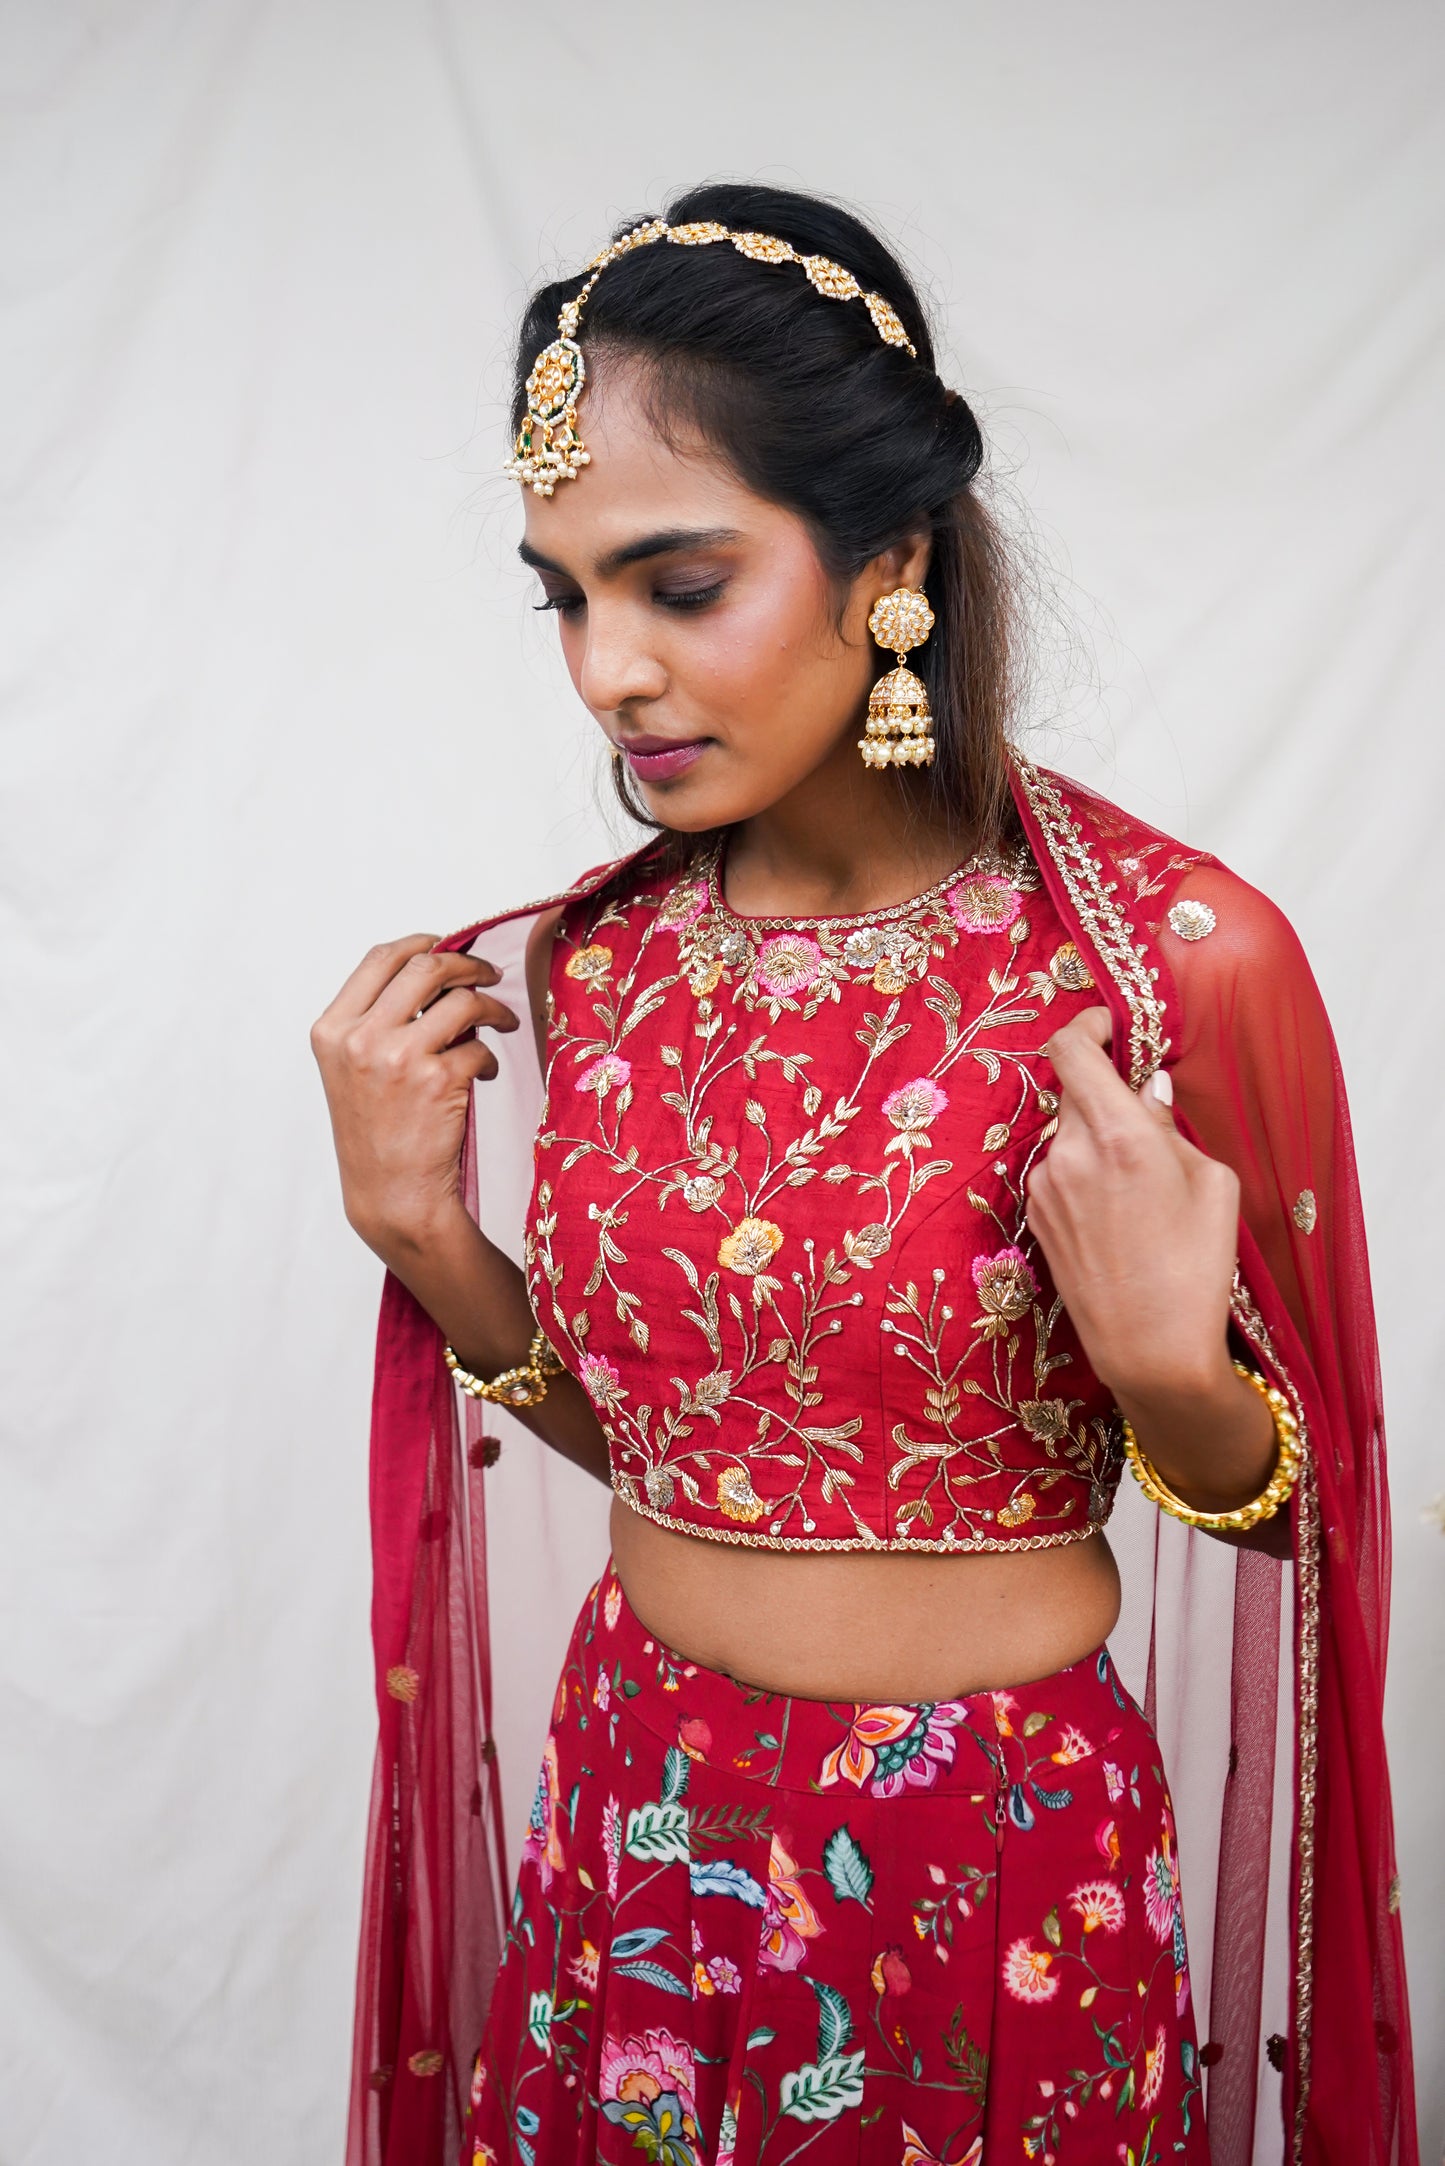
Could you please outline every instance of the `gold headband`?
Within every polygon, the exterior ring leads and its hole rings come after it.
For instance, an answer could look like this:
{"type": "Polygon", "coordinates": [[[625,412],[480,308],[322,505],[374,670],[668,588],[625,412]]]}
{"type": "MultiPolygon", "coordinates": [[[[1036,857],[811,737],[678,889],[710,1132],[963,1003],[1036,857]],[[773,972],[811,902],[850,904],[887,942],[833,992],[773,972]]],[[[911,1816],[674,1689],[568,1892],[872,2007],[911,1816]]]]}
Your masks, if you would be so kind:
{"type": "Polygon", "coordinates": [[[693,248],[727,240],[746,257],[769,264],[798,262],[819,295],[840,300],[861,298],[881,339],[918,357],[896,312],[879,293],[865,292],[853,275],[826,257],[800,254],[787,241],[761,233],[734,230],[709,220],[674,227],[655,219],[631,230],[590,259],[588,279],[558,314],[558,337],[537,356],[526,384],[527,412],[505,470],[540,496],[551,497],[557,482],[572,478],[591,460],[577,426],[576,405],[585,381],[585,361],[576,340],[582,309],[603,270],[624,254],[660,241],[693,248]]]}

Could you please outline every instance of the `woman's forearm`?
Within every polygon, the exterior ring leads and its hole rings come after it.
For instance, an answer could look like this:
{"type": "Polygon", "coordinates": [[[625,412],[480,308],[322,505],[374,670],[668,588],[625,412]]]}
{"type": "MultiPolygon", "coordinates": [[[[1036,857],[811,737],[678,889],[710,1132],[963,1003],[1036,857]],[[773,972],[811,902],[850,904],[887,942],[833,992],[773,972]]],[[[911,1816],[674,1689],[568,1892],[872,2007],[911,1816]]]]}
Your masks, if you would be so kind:
{"type": "Polygon", "coordinates": [[[1116,1397],[1134,1432],[1140,1449],[1167,1485],[1185,1504],[1207,1513],[1230,1512],[1252,1501],[1267,1486],[1278,1453],[1273,1420],[1264,1397],[1236,1372],[1223,1349],[1217,1371],[1186,1384],[1153,1385],[1136,1394],[1128,1385],[1116,1386],[1116,1397]]]}
{"type": "MultiPolygon", "coordinates": [[[[487,1378],[524,1362],[536,1324],[522,1270],[487,1238],[460,1205],[423,1230],[366,1237],[369,1243],[435,1321],[465,1369],[487,1378]]],[[[609,1478],[607,1442],[589,1398],[573,1377],[565,1375],[552,1379],[545,1398],[535,1410],[508,1409],[548,1445],[605,1483],[609,1478]]]]}

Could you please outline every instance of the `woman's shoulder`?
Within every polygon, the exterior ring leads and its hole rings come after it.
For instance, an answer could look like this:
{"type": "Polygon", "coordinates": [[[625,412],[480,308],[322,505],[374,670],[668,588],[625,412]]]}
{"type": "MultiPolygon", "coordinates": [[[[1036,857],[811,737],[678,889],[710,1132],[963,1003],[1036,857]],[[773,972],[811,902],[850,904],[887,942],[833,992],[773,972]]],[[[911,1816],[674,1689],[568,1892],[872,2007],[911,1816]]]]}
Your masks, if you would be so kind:
{"type": "Polygon", "coordinates": [[[1155,938],[1172,969],[1195,984],[1278,969],[1294,972],[1307,967],[1300,938],[1285,911],[1268,895],[1211,852],[1184,841],[1080,783],[1039,769],[1082,834],[1083,844],[1108,861],[1108,884],[1120,907],[1137,931],[1155,938]]]}

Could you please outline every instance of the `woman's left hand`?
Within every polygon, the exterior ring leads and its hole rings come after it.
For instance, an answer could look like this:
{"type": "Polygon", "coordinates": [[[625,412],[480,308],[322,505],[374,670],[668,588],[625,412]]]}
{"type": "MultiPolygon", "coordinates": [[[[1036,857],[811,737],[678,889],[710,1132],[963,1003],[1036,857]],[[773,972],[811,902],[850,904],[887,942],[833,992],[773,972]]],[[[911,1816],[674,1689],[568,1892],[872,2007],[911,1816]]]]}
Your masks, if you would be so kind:
{"type": "Polygon", "coordinates": [[[1156,1075],[1137,1097],[1119,1076],[1106,1049],[1112,1029],[1107,1009],[1098,1006],[1078,1014],[1047,1043],[1061,1093],[1058,1132],[1027,1180],[1027,1216],[1093,1370],[1111,1388],[1146,1452],[1173,1487],[1202,1509],[1230,1509],[1258,1493],[1268,1478],[1274,1433],[1267,1405],[1233,1370],[1228,1343],[1229,1302],[1236,1260],[1240,1185],[1234,1171],[1197,1150],[1174,1128],[1168,1079],[1156,1075]]]}

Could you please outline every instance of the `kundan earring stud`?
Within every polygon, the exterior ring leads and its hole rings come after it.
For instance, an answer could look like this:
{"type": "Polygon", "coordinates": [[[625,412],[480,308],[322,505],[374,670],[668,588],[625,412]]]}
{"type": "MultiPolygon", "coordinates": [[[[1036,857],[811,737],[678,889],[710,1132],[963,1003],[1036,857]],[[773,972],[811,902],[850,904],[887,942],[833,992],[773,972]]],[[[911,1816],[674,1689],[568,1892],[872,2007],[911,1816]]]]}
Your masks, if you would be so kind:
{"type": "Polygon", "coordinates": [[[857,742],[864,764],[871,768],[931,764],[936,750],[926,689],[920,678],[904,666],[906,654],[926,641],[936,619],[924,591],[903,586],[877,601],[869,617],[869,630],[879,646],[895,652],[898,665],[877,681],[870,696],[865,736],[857,742]]]}

